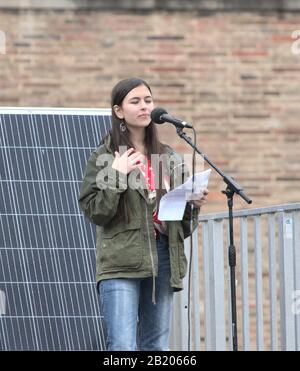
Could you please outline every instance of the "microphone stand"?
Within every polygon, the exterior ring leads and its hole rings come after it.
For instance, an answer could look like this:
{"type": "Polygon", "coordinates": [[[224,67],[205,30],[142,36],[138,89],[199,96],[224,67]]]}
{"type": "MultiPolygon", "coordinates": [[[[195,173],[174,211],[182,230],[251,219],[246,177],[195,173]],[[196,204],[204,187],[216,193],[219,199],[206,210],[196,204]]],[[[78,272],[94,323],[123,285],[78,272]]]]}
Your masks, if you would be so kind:
{"type": "Polygon", "coordinates": [[[187,142],[197,153],[201,155],[206,162],[220,175],[227,186],[225,192],[223,189],[222,193],[226,195],[229,215],[229,227],[230,243],[228,249],[228,256],[230,271],[231,302],[232,322],[232,338],[233,350],[238,351],[237,324],[236,301],[235,271],[236,263],[236,250],[234,244],[233,221],[233,198],[234,194],[238,194],[242,198],[250,205],[252,201],[243,191],[243,190],[239,184],[233,180],[233,178],[227,175],[223,172],[192,142],[191,138],[186,135],[187,134],[182,131],[182,127],[177,126],[176,130],[179,136],[187,142]]]}

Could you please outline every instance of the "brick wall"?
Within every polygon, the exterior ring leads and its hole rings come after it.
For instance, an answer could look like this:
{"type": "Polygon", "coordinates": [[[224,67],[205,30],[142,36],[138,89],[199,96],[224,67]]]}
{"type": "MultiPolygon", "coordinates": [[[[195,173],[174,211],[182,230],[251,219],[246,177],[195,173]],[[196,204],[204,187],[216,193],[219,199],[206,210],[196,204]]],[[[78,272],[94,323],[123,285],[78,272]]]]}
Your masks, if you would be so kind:
{"type": "MultiPolygon", "coordinates": [[[[5,36],[5,54],[0,54],[0,106],[108,107],[110,90],[119,79],[134,75],[144,77],[152,86],[156,104],[165,107],[168,111],[193,123],[197,130],[199,147],[225,171],[235,177],[253,199],[252,207],[300,201],[300,169],[300,45],[292,36],[293,31],[300,29],[300,14],[293,11],[233,11],[167,10],[140,10],[136,13],[129,9],[112,10],[94,9],[23,9],[0,9],[0,29],[5,36]]],[[[220,191],[224,185],[217,175],[213,174],[210,184],[210,203],[205,206],[203,212],[226,210],[226,202],[220,191]]],[[[190,148],[178,138],[174,128],[165,124],[160,130],[162,139],[184,153],[190,153],[190,148]]],[[[236,198],[235,208],[249,207],[243,202],[236,198]]]]}

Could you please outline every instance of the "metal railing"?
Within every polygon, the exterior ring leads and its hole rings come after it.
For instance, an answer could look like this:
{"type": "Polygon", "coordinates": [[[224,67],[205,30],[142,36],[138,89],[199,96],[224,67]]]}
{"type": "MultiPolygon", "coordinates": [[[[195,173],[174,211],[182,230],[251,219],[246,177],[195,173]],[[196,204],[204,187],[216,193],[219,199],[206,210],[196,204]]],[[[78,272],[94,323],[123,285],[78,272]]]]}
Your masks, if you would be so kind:
{"type": "MultiPolygon", "coordinates": [[[[240,350],[300,350],[300,233],[299,229],[300,203],[295,203],[268,207],[238,211],[234,213],[234,231],[237,256],[237,265],[236,269],[238,345],[240,350]]],[[[185,290],[176,295],[174,308],[173,325],[170,348],[176,350],[188,350],[188,305],[191,305],[190,330],[191,350],[232,350],[229,273],[227,253],[228,247],[228,213],[215,214],[201,215],[199,219],[199,231],[194,233],[193,238],[194,246],[192,260],[191,300],[188,302],[188,276],[184,280],[185,290]],[[198,238],[202,241],[198,249],[198,238]]],[[[189,258],[190,243],[188,238],[185,242],[186,252],[189,258]]]]}

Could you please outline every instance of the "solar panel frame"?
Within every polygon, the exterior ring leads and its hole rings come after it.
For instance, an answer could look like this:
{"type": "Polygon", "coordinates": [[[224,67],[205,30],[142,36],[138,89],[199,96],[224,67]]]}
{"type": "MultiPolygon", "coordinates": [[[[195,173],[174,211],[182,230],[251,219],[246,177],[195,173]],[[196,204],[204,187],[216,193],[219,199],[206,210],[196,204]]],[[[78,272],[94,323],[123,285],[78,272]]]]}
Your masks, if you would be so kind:
{"type": "Polygon", "coordinates": [[[95,228],[81,213],[77,201],[84,168],[90,154],[98,145],[102,137],[110,128],[111,109],[20,108],[6,107],[0,109],[0,311],[0,350],[104,350],[104,338],[98,298],[95,282],[95,228]]]}

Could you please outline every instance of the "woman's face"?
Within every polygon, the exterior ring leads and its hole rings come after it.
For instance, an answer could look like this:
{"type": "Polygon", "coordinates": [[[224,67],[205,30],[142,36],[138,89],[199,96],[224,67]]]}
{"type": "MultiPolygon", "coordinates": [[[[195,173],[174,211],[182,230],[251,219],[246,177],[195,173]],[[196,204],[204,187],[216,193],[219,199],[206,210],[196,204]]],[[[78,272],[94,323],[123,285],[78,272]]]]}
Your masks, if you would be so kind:
{"type": "Polygon", "coordinates": [[[151,120],[150,114],[154,107],[153,103],[153,99],[151,93],[145,85],[140,85],[129,92],[125,97],[121,106],[114,106],[113,108],[118,118],[124,120],[127,124],[128,127],[136,128],[141,127],[145,128],[150,124],[151,120]]]}

